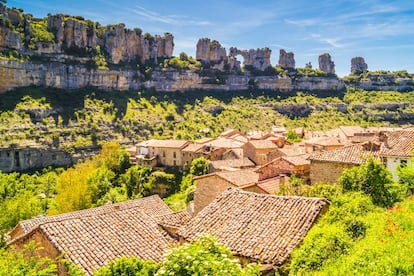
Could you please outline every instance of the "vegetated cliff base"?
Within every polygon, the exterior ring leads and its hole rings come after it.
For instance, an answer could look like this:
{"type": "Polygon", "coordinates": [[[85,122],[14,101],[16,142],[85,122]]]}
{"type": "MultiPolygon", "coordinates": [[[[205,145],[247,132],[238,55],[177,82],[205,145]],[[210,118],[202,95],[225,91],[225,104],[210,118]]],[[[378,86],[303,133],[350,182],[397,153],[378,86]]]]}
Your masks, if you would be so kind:
{"type": "Polygon", "coordinates": [[[254,89],[286,91],[304,90],[309,91],[344,91],[344,83],[334,74],[334,65],[330,58],[329,54],[325,54],[320,61],[320,70],[314,70],[309,67],[305,71],[293,68],[295,63],[293,53],[280,52],[279,65],[272,67],[270,63],[271,50],[267,48],[245,50],[231,47],[228,54],[218,41],[203,38],[197,44],[197,55],[196,60],[183,53],[178,57],[173,57],[174,39],[172,34],[166,33],[162,36],[148,34],[137,28],[130,30],[122,24],[102,26],[97,22],[87,20],[82,17],[59,14],[40,19],[15,8],[10,9],[1,4],[0,14],[0,93],[19,87],[34,86],[64,89],[77,89],[87,87],[95,87],[102,90],[134,90],[144,88],[150,88],[160,91],[184,91],[196,89],[233,91],[254,89]],[[237,58],[241,56],[243,60],[243,67],[237,58]]]}

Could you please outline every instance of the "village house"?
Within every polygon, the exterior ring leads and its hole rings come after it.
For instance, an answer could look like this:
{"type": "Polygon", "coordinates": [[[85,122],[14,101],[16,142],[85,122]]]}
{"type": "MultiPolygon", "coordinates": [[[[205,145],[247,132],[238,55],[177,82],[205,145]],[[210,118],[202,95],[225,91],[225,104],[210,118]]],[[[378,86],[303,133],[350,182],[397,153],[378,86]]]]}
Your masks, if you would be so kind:
{"type": "Polygon", "coordinates": [[[379,132],[374,142],[369,141],[362,143],[356,144],[333,150],[319,153],[312,154],[309,158],[311,163],[310,174],[310,179],[312,184],[320,182],[329,183],[336,183],[337,179],[342,175],[344,169],[350,168],[354,166],[358,166],[365,163],[369,156],[381,160],[385,167],[392,173],[394,180],[398,179],[396,172],[399,166],[411,165],[412,151],[414,148],[414,131],[394,131],[390,132],[379,132]]]}
{"type": "Polygon", "coordinates": [[[244,262],[258,262],[262,264],[262,272],[275,270],[288,260],[291,252],[302,240],[315,222],[329,207],[328,200],[316,198],[277,196],[248,192],[233,188],[229,188],[218,196],[191,220],[177,232],[181,242],[192,242],[206,233],[217,237],[219,242],[225,245],[239,258],[244,262]]]}
{"type": "MultiPolygon", "coordinates": [[[[35,241],[41,246],[40,255],[55,258],[62,255],[70,262],[80,267],[86,275],[92,275],[95,270],[122,256],[134,256],[142,259],[158,262],[162,260],[166,249],[170,248],[176,241],[166,233],[171,233],[175,235],[179,228],[190,220],[190,216],[184,212],[173,213],[158,196],[151,196],[145,198],[69,213],[54,216],[37,218],[20,222],[9,234],[12,239],[7,245],[20,249],[30,241],[35,241]]],[[[58,264],[59,275],[69,275],[63,264],[58,264]]]]}
{"type": "Polygon", "coordinates": [[[305,147],[306,152],[310,153],[311,152],[319,152],[324,151],[331,150],[343,147],[344,145],[337,137],[333,137],[326,136],[322,137],[317,137],[304,141],[305,147]]]}
{"type": "Polygon", "coordinates": [[[235,159],[219,160],[211,161],[209,165],[209,171],[210,173],[220,171],[232,171],[242,169],[251,168],[255,167],[255,165],[249,158],[245,157],[246,158],[239,159],[235,159]]]}
{"type": "Polygon", "coordinates": [[[190,142],[183,140],[161,140],[151,139],[137,144],[137,153],[136,160],[138,165],[148,166],[151,167],[158,166],[179,167],[183,167],[182,149],[186,147],[190,142]]]}
{"type": "Polygon", "coordinates": [[[271,141],[267,140],[252,140],[243,145],[243,150],[244,156],[249,158],[250,159],[257,165],[262,165],[267,163],[274,159],[276,157],[278,147],[271,141]]]}
{"type": "Polygon", "coordinates": [[[301,155],[297,156],[285,156],[277,158],[255,170],[259,175],[259,180],[263,180],[271,178],[278,175],[283,175],[290,176],[294,175],[305,179],[309,179],[310,167],[310,161],[307,159],[309,155],[301,155]]]}
{"type": "Polygon", "coordinates": [[[379,143],[366,142],[360,144],[345,146],[345,147],[333,150],[311,154],[309,158],[310,162],[310,180],[312,184],[320,183],[330,183],[334,184],[342,174],[344,170],[363,164],[367,161],[368,157],[371,156],[378,159],[381,152],[381,144],[379,143]]]}

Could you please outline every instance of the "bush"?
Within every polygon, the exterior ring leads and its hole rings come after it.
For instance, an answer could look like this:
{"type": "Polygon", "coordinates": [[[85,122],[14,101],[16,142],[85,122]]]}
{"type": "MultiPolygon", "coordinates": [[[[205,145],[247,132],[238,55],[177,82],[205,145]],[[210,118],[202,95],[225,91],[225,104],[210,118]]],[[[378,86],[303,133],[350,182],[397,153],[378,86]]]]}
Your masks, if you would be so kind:
{"type": "Polygon", "coordinates": [[[144,261],[136,257],[123,257],[111,262],[106,266],[101,268],[94,273],[95,276],[118,276],[122,275],[133,276],[139,276],[143,275],[150,276],[155,275],[158,267],[157,265],[150,261],[144,261]]]}

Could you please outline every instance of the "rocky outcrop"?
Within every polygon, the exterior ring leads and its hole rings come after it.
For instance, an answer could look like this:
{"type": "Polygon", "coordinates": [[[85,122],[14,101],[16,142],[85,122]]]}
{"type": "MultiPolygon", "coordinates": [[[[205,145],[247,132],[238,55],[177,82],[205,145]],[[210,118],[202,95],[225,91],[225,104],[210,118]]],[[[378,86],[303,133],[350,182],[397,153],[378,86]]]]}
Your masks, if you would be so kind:
{"type": "Polygon", "coordinates": [[[320,55],[318,59],[319,65],[319,69],[329,74],[335,74],[335,65],[331,58],[330,54],[326,53],[325,53],[321,55],[320,55]]]}
{"type": "Polygon", "coordinates": [[[18,33],[9,29],[9,28],[3,26],[2,28],[0,25],[0,47],[13,49],[17,50],[20,49],[22,44],[21,43],[20,37],[18,33]]]}
{"type": "Polygon", "coordinates": [[[295,68],[294,52],[287,52],[283,49],[280,49],[279,61],[278,64],[283,68],[295,68]]]}
{"type": "Polygon", "coordinates": [[[359,74],[368,71],[368,66],[363,57],[355,57],[351,59],[351,74],[359,74]]]}
{"type": "Polygon", "coordinates": [[[236,58],[237,54],[242,56],[244,60],[243,65],[247,66],[251,66],[255,69],[263,71],[271,65],[270,63],[271,51],[269,48],[256,49],[244,50],[240,50],[235,47],[231,47],[229,53],[229,57],[232,58],[236,58]]]}
{"type": "Polygon", "coordinates": [[[198,40],[196,48],[196,59],[201,61],[204,62],[216,62],[225,61],[227,58],[226,50],[225,49],[219,42],[215,40],[211,40],[208,38],[203,38],[198,40]]]}
{"type": "Polygon", "coordinates": [[[136,71],[121,70],[117,71],[107,70],[92,70],[80,65],[74,66],[56,62],[51,62],[44,64],[40,64],[28,61],[22,62],[14,61],[0,60],[0,93],[18,87],[34,86],[49,87],[64,89],[77,89],[87,87],[95,87],[104,90],[129,90],[141,88],[140,73],[136,71]]]}

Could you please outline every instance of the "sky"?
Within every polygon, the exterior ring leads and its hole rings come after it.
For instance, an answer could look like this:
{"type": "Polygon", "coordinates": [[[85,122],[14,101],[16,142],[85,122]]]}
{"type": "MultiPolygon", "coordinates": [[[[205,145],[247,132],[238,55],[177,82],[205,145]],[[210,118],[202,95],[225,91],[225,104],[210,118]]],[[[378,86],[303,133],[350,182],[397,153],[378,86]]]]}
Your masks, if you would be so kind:
{"type": "Polygon", "coordinates": [[[297,67],[305,67],[306,62],[311,62],[314,68],[318,68],[318,55],[329,52],[335,64],[336,73],[341,77],[350,74],[350,63],[352,58],[358,56],[364,57],[369,70],[406,70],[414,74],[414,0],[360,0],[354,1],[332,0],[221,0],[151,0],[7,0],[7,6],[20,8],[36,17],[44,17],[48,14],[62,13],[81,16],[99,22],[103,25],[119,23],[125,23],[128,28],[138,27],[151,34],[163,34],[168,31],[174,35],[174,55],[178,56],[182,51],[194,57],[198,39],[206,37],[217,40],[227,49],[234,47],[241,49],[253,49],[267,47],[272,50],[271,63],[277,66],[280,48],[294,53],[297,67]]]}

